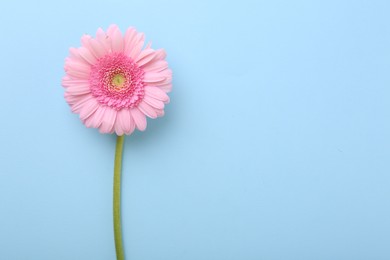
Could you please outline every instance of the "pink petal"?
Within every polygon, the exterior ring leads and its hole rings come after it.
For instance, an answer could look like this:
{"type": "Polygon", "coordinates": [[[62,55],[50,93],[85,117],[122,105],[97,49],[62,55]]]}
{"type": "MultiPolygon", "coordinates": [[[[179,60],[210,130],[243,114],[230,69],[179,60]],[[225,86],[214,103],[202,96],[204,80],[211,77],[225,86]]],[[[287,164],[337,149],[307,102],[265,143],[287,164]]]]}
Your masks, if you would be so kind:
{"type": "Polygon", "coordinates": [[[86,101],[80,111],[80,118],[84,121],[92,114],[96,111],[99,106],[99,104],[94,98],[86,101]]]}
{"type": "Polygon", "coordinates": [[[115,123],[114,122],[114,127],[116,135],[121,136],[124,134],[124,130],[120,124],[119,123],[117,119],[115,123]]]}
{"type": "Polygon", "coordinates": [[[131,49],[129,55],[131,58],[135,59],[139,54],[140,53],[142,48],[144,44],[144,37],[145,37],[143,33],[138,33],[135,37],[135,39],[133,43],[132,44],[131,49]]]}
{"type": "Polygon", "coordinates": [[[108,27],[107,31],[107,35],[112,38],[112,36],[114,32],[114,31],[119,30],[119,28],[116,24],[112,24],[108,27]]]}
{"type": "Polygon", "coordinates": [[[89,77],[89,73],[86,73],[82,71],[76,70],[67,70],[66,74],[67,73],[70,76],[75,79],[82,79],[87,80],[89,77]]]}
{"type": "Polygon", "coordinates": [[[72,93],[66,92],[64,93],[64,97],[67,103],[71,106],[73,106],[73,105],[81,100],[85,99],[86,97],[90,96],[90,94],[78,95],[73,95],[72,93]]]}
{"type": "Polygon", "coordinates": [[[116,118],[117,111],[109,107],[107,107],[105,111],[104,115],[102,119],[102,123],[99,129],[100,132],[103,133],[112,133],[114,129],[114,125],[116,118]]]}
{"type": "Polygon", "coordinates": [[[156,50],[156,59],[159,60],[164,60],[166,57],[166,53],[164,49],[158,49],[160,50],[156,50]]]}
{"type": "Polygon", "coordinates": [[[95,57],[99,58],[102,57],[107,54],[107,50],[103,44],[99,40],[95,39],[91,39],[90,41],[91,49],[95,56],[95,57]]]}
{"type": "Polygon", "coordinates": [[[93,38],[89,35],[85,34],[81,37],[81,42],[82,46],[90,50],[91,49],[90,40],[93,38]]]}
{"type": "Polygon", "coordinates": [[[111,46],[110,41],[107,35],[102,28],[98,28],[97,32],[96,33],[96,38],[101,44],[105,49],[107,53],[111,51],[111,46]]]}
{"type": "Polygon", "coordinates": [[[172,84],[168,83],[169,84],[165,84],[159,85],[159,88],[168,93],[169,92],[170,92],[172,88],[172,84]]]}
{"type": "Polygon", "coordinates": [[[73,86],[84,85],[89,85],[89,80],[77,79],[72,79],[67,76],[65,76],[62,80],[62,84],[65,88],[73,86]]]}
{"type": "Polygon", "coordinates": [[[146,45],[145,50],[147,49],[151,49],[152,43],[153,42],[150,42],[146,45]]]}
{"type": "Polygon", "coordinates": [[[88,49],[84,47],[80,47],[78,50],[80,56],[87,62],[92,65],[94,65],[95,64],[97,60],[96,59],[92,54],[89,49],[88,49]]]}
{"type": "Polygon", "coordinates": [[[88,62],[82,57],[81,56],[79,52],[79,48],[70,48],[69,51],[69,57],[65,59],[65,61],[70,60],[77,62],[82,63],[88,66],[92,65],[88,62]]]}
{"type": "Polygon", "coordinates": [[[157,115],[153,107],[147,104],[146,102],[142,101],[141,101],[138,106],[138,109],[143,113],[149,117],[154,119],[157,118],[157,115]]]}
{"type": "Polygon", "coordinates": [[[73,105],[71,105],[71,109],[73,113],[75,113],[79,114],[81,110],[84,106],[86,102],[95,98],[91,95],[87,95],[83,96],[78,96],[80,97],[79,99],[75,101],[73,105]]]}
{"type": "Polygon", "coordinates": [[[156,60],[156,58],[155,57],[152,61],[142,66],[143,70],[146,72],[159,72],[164,70],[168,68],[168,63],[164,60],[156,60]]]}
{"type": "Polygon", "coordinates": [[[167,77],[160,73],[147,72],[149,73],[145,73],[143,81],[147,83],[154,83],[163,82],[166,78],[167,77]]]}
{"type": "Polygon", "coordinates": [[[170,69],[165,70],[160,72],[149,72],[145,73],[144,80],[145,83],[150,86],[157,86],[159,87],[163,85],[170,84],[172,80],[172,73],[170,69]],[[163,81],[162,79],[163,77],[163,81]]]}
{"type": "Polygon", "coordinates": [[[167,94],[164,91],[157,87],[145,86],[145,93],[146,95],[162,101],[166,103],[169,102],[169,98],[167,94]]]}
{"type": "Polygon", "coordinates": [[[164,110],[161,110],[157,109],[156,112],[158,117],[160,117],[164,116],[164,110]]]}
{"type": "Polygon", "coordinates": [[[134,44],[133,42],[135,41],[135,37],[137,34],[136,30],[134,28],[130,27],[131,28],[128,28],[125,34],[124,41],[124,53],[129,56],[130,53],[132,49],[134,44]]]}
{"type": "Polygon", "coordinates": [[[72,47],[70,48],[69,49],[70,58],[78,59],[82,59],[81,58],[80,56],[77,48],[72,47]]]}
{"type": "Polygon", "coordinates": [[[98,128],[102,123],[103,118],[105,113],[105,111],[107,107],[103,106],[98,106],[97,110],[89,117],[84,122],[87,127],[98,128]]]}
{"type": "Polygon", "coordinates": [[[90,88],[88,84],[82,84],[78,85],[67,87],[66,91],[70,94],[73,95],[80,95],[89,94],[91,92],[90,88]]]}
{"type": "Polygon", "coordinates": [[[152,98],[151,96],[145,95],[143,101],[144,101],[151,106],[156,109],[164,109],[164,103],[162,101],[152,98]]]}
{"type": "Polygon", "coordinates": [[[65,60],[65,69],[66,71],[69,70],[81,71],[82,72],[89,75],[90,71],[91,71],[91,67],[90,65],[83,62],[80,62],[73,59],[69,59],[69,58],[65,60]]]}
{"type": "Polygon", "coordinates": [[[138,130],[143,131],[146,129],[147,123],[145,115],[137,108],[134,108],[130,110],[132,117],[134,120],[136,126],[138,130]]]}
{"type": "Polygon", "coordinates": [[[135,128],[135,123],[133,119],[132,118],[130,110],[126,109],[123,109],[119,111],[117,115],[117,123],[123,130],[124,134],[130,135],[134,130],[135,128]]]}
{"type": "Polygon", "coordinates": [[[115,52],[123,52],[123,47],[124,43],[123,42],[123,38],[121,33],[118,27],[116,30],[114,30],[111,36],[112,38],[112,51],[115,52]]]}
{"type": "Polygon", "coordinates": [[[135,62],[136,62],[138,66],[142,67],[143,65],[147,64],[153,60],[155,56],[155,51],[152,49],[146,49],[145,51],[144,49],[136,59],[135,62]]]}

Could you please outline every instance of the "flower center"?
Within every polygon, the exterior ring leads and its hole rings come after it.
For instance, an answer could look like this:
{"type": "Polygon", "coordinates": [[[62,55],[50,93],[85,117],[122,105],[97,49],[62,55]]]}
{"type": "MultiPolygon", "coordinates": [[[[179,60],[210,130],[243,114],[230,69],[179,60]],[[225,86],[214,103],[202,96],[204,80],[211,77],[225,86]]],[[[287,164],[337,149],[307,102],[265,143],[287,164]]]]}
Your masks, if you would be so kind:
{"type": "Polygon", "coordinates": [[[122,74],[115,74],[113,78],[111,83],[117,88],[121,89],[125,87],[126,79],[124,75],[122,74]]]}
{"type": "Polygon", "coordinates": [[[122,53],[111,53],[99,59],[97,63],[93,66],[92,66],[90,78],[90,86],[92,94],[99,102],[120,111],[123,108],[132,108],[137,106],[144,96],[144,88],[143,77],[144,73],[130,57],[126,56],[122,53]]]}

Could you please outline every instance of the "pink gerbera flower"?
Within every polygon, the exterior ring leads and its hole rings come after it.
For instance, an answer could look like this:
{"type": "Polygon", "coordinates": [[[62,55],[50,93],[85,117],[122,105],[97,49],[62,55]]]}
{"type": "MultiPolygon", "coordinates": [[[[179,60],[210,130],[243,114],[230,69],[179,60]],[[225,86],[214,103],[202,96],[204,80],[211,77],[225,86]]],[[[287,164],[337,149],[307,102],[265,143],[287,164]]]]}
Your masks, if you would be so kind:
{"type": "Polygon", "coordinates": [[[147,124],[146,117],[155,118],[164,115],[164,107],[169,101],[167,94],[171,89],[172,74],[165,59],[166,55],[164,49],[154,50],[149,43],[144,50],[144,34],[138,32],[133,28],[128,28],[124,36],[116,25],[111,25],[105,33],[100,27],[96,34],[96,39],[86,34],[81,39],[82,46],[78,48],[70,48],[70,55],[65,61],[65,70],[66,74],[61,82],[65,90],[65,98],[71,108],[72,112],[79,114],[80,118],[87,127],[99,128],[100,133],[115,133],[120,136],[124,134],[129,135],[136,129],[145,130],[147,124]]]}

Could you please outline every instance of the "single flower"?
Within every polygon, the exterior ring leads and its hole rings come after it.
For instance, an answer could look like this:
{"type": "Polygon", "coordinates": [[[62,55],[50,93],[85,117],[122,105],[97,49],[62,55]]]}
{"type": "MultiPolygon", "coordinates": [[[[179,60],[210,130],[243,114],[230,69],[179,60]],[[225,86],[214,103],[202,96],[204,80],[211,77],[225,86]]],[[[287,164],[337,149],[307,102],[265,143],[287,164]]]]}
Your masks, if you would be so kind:
{"type": "Polygon", "coordinates": [[[145,130],[147,125],[146,117],[156,118],[164,115],[164,105],[170,101],[167,94],[171,89],[172,74],[165,59],[166,55],[164,49],[154,50],[149,43],[143,50],[144,42],[144,34],[138,32],[133,28],[128,28],[123,36],[117,25],[111,25],[106,32],[99,28],[94,39],[89,35],[82,35],[80,48],[70,48],[70,55],[65,60],[65,70],[66,74],[62,80],[62,84],[65,89],[65,98],[71,108],[72,112],[77,113],[82,121],[87,127],[98,128],[101,133],[115,133],[119,136],[131,134],[135,128],[141,131],[145,130]]]}

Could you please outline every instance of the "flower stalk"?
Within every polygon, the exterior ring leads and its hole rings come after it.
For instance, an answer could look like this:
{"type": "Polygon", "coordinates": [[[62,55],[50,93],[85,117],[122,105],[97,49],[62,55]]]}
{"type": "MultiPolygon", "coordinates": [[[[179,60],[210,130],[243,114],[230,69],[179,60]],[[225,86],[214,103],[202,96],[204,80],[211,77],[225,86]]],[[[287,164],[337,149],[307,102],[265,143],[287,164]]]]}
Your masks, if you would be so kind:
{"type": "Polygon", "coordinates": [[[117,260],[124,260],[124,253],[122,237],[121,222],[121,177],[122,159],[124,140],[124,135],[120,135],[122,136],[117,136],[115,156],[114,167],[114,172],[113,195],[113,209],[114,231],[115,244],[117,260]]]}

